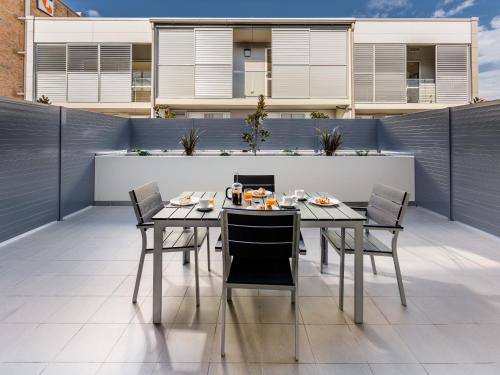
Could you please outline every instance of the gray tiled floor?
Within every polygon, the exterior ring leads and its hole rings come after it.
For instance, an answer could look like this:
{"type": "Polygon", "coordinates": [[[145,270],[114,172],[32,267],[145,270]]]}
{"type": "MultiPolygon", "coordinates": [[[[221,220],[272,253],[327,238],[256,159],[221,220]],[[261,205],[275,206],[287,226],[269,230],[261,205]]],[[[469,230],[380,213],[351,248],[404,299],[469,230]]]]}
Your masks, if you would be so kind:
{"type": "Polygon", "coordinates": [[[330,264],[323,275],[318,274],[319,243],[317,231],[304,231],[309,253],[300,259],[300,364],[293,361],[293,310],[287,293],[267,291],[235,291],[233,301],[227,311],[227,356],[223,360],[219,353],[221,273],[220,254],[212,252],[212,273],[207,271],[205,250],[201,254],[201,307],[195,308],[193,267],[181,265],[180,254],[165,256],[163,325],[154,327],[151,323],[152,262],[147,260],[137,306],[130,304],[141,238],[134,228],[132,210],[126,207],[93,207],[63,222],[52,225],[0,248],[0,374],[83,374],[87,375],[190,374],[279,374],[390,375],[500,374],[500,240],[457,223],[449,222],[424,210],[409,208],[405,230],[400,239],[400,256],[408,300],[408,308],[401,307],[391,259],[377,259],[379,275],[372,275],[368,261],[365,267],[365,325],[357,326],[352,323],[352,258],[348,259],[346,286],[345,313],[338,309],[338,257],[330,251],[330,264]]]}

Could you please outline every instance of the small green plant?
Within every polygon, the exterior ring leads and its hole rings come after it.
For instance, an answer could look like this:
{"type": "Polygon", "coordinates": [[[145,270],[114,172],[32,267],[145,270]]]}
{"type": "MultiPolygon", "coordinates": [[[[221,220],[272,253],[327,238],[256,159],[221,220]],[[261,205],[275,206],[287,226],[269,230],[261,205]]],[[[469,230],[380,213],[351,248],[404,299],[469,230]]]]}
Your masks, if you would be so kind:
{"type": "Polygon", "coordinates": [[[47,96],[43,95],[37,99],[36,102],[39,103],[44,104],[48,104],[48,105],[52,104],[50,100],[47,96]]]}
{"type": "Polygon", "coordinates": [[[259,95],[257,107],[255,112],[248,115],[245,121],[250,128],[251,128],[250,132],[246,132],[242,134],[243,141],[247,142],[249,147],[249,151],[252,151],[255,156],[259,149],[259,145],[261,142],[265,142],[266,138],[270,136],[270,132],[263,128],[263,121],[268,115],[265,109],[265,100],[263,95],[259,95]]]}
{"type": "Polygon", "coordinates": [[[321,129],[317,129],[320,139],[321,147],[326,156],[333,156],[340,147],[343,141],[343,137],[340,128],[336,127],[331,131],[326,128],[321,129]]]}
{"type": "Polygon", "coordinates": [[[151,156],[151,153],[149,151],[140,149],[133,149],[130,151],[138,154],[138,156],[151,156]]]}
{"type": "Polygon", "coordinates": [[[320,112],[314,111],[316,112],[311,112],[310,115],[311,119],[329,119],[329,116],[326,114],[322,112],[320,112]]]}
{"type": "Polygon", "coordinates": [[[357,150],[355,151],[357,156],[367,156],[369,152],[369,150],[357,150]]]}
{"type": "Polygon", "coordinates": [[[300,156],[300,153],[298,152],[298,148],[294,148],[296,149],[284,149],[283,152],[289,156],[300,156]]]}
{"type": "Polygon", "coordinates": [[[200,135],[202,134],[199,130],[195,128],[191,128],[189,131],[180,137],[179,143],[183,146],[185,155],[187,156],[191,156],[193,155],[198,144],[200,139],[200,135]]]}
{"type": "Polygon", "coordinates": [[[220,150],[220,154],[218,155],[223,156],[229,156],[231,155],[229,151],[224,150],[220,150]]]}

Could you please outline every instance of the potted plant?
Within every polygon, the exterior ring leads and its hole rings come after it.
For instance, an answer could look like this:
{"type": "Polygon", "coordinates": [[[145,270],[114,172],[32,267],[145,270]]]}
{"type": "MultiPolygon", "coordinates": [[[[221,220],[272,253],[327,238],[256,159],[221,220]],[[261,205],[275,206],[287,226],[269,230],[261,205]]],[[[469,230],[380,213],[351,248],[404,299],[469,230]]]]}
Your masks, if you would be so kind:
{"type": "Polygon", "coordinates": [[[199,142],[201,133],[198,129],[192,127],[189,131],[180,137],[179,143],[183,146],[185,155],[188,156],[192,156],[194,153],[197,146],[199,142]]]}
{"type": "Polygon", "coordinates": [[[153,109],[155,114],[155,118],[162,118],[171,119],[176,118],[176,114],[175,113],[171,111],[170,107],[167,105],[162,105],[158,104],[153,107],[153,109]],[[162,110],[164,110],[163,115],[159,112],[162,110]]]}
{"type": "Polygon", "coordinates": [[[247,142],[249,147],[248,148],[255,156],[259,148],[259,143],[265,142],[266,138],[270,136],[270,132],[263,128],[263,121],[268,115],[265,109],[265,100],[263,95],[259,95],[257,107],[255,112],[248,115],[245,121],[249,126],[251,130],[242,134],[243,141],[247,142]]]}
{"type": "Polygon", "coordinates": [[[47,96],[43,95],[37,99],[36,102],[42,104],[48,104],[48,105],[52,104],[50,100],[47,96]]]}
{"type": "Polygon", "coordinates": [[[326,128],[321,129],[317,129],[320,138],[321,148],[326,156],[333,156],[340,147],[343,141],[343,137],[340,129],[337,127],[331,131],[326,128]]]}

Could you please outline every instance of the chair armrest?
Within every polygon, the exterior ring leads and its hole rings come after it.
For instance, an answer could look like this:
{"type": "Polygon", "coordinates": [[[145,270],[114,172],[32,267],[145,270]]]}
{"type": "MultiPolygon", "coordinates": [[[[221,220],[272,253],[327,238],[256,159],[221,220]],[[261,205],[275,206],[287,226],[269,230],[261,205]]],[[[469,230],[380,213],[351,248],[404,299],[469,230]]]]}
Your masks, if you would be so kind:
{"type": "Polygon", "coordinates": [[[356,211],[362,211],[366,212],[367,211],[367,207],[352,206],[348,206],[352,209],[356,211]]]}
{"type": "Polygon", "coordinates": [[[399,231],[403,231],[404,229],[404,227],[400,226],[382,225],[374,224],[364,224],[364,229],[375,230],[382,230],[399,231]]]}
{"type": "Polygon", "coordinates": [[[143,224],[138,224],[135,226],[139,229],[143,228],[147,229],[155,227],[153,223],[141,223],[143,224]]]}

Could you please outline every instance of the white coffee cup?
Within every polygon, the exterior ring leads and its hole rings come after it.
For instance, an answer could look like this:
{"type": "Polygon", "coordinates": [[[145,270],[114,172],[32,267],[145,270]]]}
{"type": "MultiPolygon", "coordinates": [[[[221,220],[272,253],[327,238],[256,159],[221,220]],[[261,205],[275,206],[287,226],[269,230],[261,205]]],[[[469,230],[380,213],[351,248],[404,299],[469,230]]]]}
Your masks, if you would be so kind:
{"type": "Polygon", "coordinates": [[[207,199],[201,198],[199,201],[199,206],[201,209],[205,209],[209,208],[209,200],[207,199]]]}
{"type": "Polygon", "coordinates": [[[295,195],[297,198],[298,199],[304,199],[305,195],[305,191],[302,189],[298,189],[296,190],[295,191],[295,195]]]}
{"type": "Polygon", "coordinates": [[[292,196],[284,196],[283,199],[283,204],[287,206],[289,206],[293,205],[294,201],[294,197],[292,196]]]}

